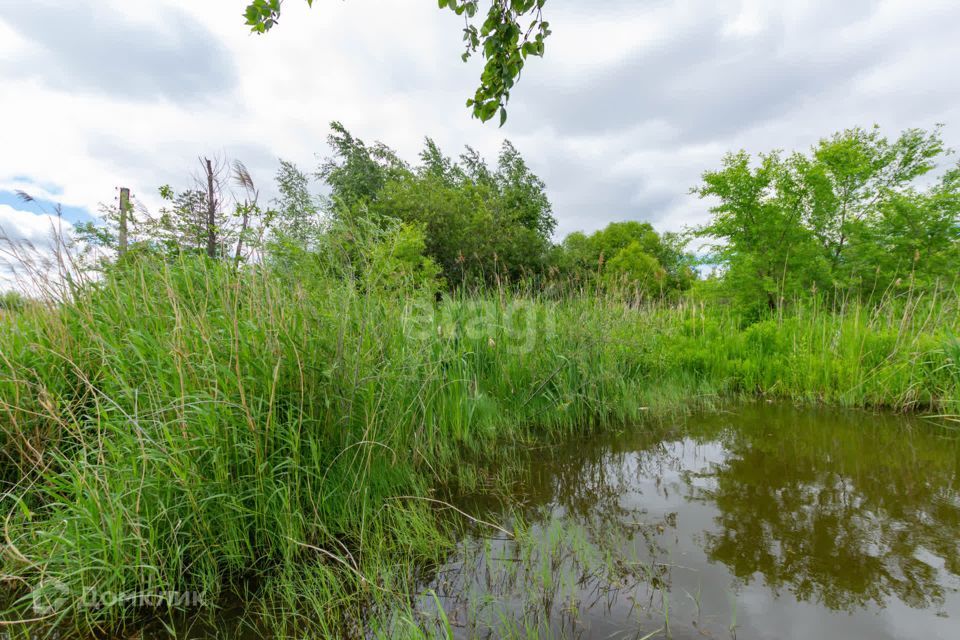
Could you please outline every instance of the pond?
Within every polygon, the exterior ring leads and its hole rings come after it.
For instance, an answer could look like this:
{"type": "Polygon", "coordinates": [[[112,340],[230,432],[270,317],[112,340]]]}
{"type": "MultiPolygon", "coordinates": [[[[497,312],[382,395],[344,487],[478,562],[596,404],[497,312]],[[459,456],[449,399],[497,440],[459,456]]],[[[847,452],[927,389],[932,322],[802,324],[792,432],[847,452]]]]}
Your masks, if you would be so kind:
{"type": "Polygon", "coordinates": [[[686,418],[682,427],[630,429],[553,448],[518,452],[508,464],[509,474],[492,464],[475,472],[481,486],[454,499],[458,507],[480,519],[523,531],[514,539],[478,522],[424,589],[416,605],[426,625],[452,631],[455,637],[672,638],[809,639],[960,638],[960,441],[954,431],[924,419],[822,409],[797,409],[777,404],[750,404],[729,412],[686,418]]]}

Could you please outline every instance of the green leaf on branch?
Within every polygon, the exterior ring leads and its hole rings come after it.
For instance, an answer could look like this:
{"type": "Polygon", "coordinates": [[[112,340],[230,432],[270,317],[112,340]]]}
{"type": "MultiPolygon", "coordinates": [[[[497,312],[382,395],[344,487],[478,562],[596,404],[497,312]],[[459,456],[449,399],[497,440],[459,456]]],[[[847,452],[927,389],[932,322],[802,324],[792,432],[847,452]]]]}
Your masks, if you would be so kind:
{"type": "MultiPolygon", "coordinates": [[[[501,127],[506,121],[506,105],[509,100],[509,92],[519,79],[527,58],[532,55],[542,57],[544,53],[544,41],[551,33],[548,22],[542,20],[542,10],[547,0],[487,0],[489,7],[480,27],[471,22],[478,14],[481,0],[438,0],[438,8],[450,10],[465,19],[464,36],[465,50],[461,57],[464,63],[481,48],[485,63],[478,88],[473,99],[467,101],[468,108],[472,108],[473,116],[486,123],[500,110],[501,127]],[[525,29],[521,26],[521,22],[530,25],[525,29]]],[[[282,0],[249,0],[244,16],[252,32],[262,34],[274,27],[280,19],[282,0]]],[[[312,7],[314,0],[305,0],[312,7]]]]}

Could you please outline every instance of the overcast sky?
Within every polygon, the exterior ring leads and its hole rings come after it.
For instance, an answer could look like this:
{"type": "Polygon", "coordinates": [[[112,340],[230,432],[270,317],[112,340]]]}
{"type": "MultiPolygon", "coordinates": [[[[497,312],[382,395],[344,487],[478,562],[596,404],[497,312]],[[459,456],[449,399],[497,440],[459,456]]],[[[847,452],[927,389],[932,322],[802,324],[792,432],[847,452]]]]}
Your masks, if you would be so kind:
{"type": "Polygon", "coordinates": [[[467,143],[493,158],[504,136],[512,140],[547,184],[562,235],[578,229],[591,231],[613,220],[648,220],[664,231],[704,222],[707,205],[687,193],[704,170],[717,166],[726,150],[803,149],[834,130],[877,123],[892,136],[905,127],[928,127],[943,121],[948,144],[960,148],[960,3],[955,0],[790,0],[549,0],[545,12],[553,30],[544,59],[531,62],[511,100],[510,119],[502,129],[472,119],[464,104],[479,76],[479,61],[460,62],[462,18],[437,10],[436,0],[318,0],[310,11],[303,0],[286,0],[281,24],[266,37],[249,34],[241,15],[245,0],[0,0],[0,224],[9,234],[36,238],[47,222],[12,195],[17,188],[65,205],[65,218],[79,221],[116,196],[116,186],[130,186],[141,203],[155,210],[157,185],[185,186],[200,154],[225,154],[243,160],[266,191],[282,156],[311,170],[325,152],[329,121],[337,119],[363,139],[384,141],[412,161],[428,134],[453,156],[467,143]]]}

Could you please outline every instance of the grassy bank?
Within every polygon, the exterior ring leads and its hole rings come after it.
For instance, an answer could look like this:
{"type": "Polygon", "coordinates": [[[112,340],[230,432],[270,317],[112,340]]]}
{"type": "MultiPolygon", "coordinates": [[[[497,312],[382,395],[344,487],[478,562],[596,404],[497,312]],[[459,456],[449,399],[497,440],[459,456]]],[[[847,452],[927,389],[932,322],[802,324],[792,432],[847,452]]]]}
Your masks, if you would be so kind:
{"type": "Polygon", "coordinates": [[[402,601],[419,569],[443,556],[450,537],[430,489],[456,475],[460,453],[640,420],[747,393],[811,401],[960,414],[960,301],[955,294],[892,299],[876,307],[811,305],[752,325],[700,303],[634,308],[610,296],[551,299],[497,292],[436,303],[432,292],[393,282],[372,271],[348,280],[306,260],[291,273],[252,268],[239,274],[227,266],[185,259],[179,262],[132,262],[58,306],[30,305],[0,318],[0,418],[3,452],[4,575],[12,604],[4,619],[36,618],[30,630],[71,629],[79,633],[137,625],[148,614],[165,614],[192,593],[213,604],[233,593],[247,593],[262,606],[260,621],[281,632],[339,634],[379,625],[367,615],[402,601]],[[143,595],[161,594],[159,606],[143,607],[143,595]]]}

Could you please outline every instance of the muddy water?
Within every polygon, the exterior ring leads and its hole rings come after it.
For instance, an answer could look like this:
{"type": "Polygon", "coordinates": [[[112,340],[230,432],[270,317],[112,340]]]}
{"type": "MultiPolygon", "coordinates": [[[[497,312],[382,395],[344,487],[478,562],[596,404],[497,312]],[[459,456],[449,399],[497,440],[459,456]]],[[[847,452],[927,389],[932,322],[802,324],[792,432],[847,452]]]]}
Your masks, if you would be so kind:
{"type": "Polygon", "coordinates": [[[763,404],[687,420],[684,426],[655,432],[642,428],[552,448],[517,453],[509,473],[495,467],[479,469],[480,487],[456,499],[463,510],[523,531],[516,540],[478,524],[425,590],[418,604],[424,621],[463,637],[678,638],[960,639],[960,441],[957,433],[922,420],[853,412],[796,409],[763,404]]]}

